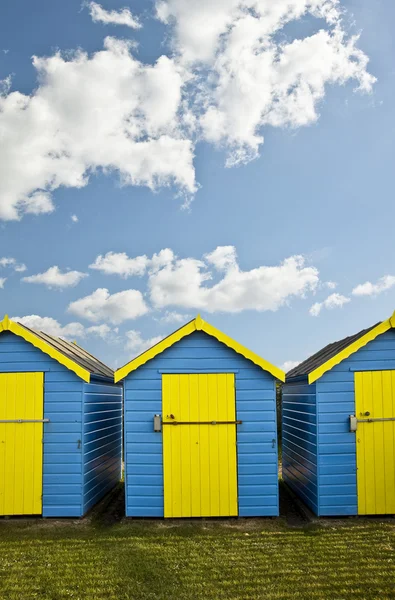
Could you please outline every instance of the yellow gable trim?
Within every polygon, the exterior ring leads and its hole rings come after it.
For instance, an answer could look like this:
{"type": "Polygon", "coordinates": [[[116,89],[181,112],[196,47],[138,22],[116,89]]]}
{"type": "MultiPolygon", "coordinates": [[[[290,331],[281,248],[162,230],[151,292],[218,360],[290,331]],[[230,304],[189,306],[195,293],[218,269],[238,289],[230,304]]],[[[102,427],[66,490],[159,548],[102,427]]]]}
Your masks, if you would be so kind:
{"type": "Polygon", "coordinates": [[[395,327],[395,313],[388,319],[379,324],[373,329],[363,336],[351,344],[312,372],[308,376],[308,383],[310,384],[316,381],[325,373],[344,360],[371,341],[380,335],[381,335],[393,327],[395,327]]]}
{"type": "Polygon", "coordinates": [[[281,381],[285,382],[285,373],[281,370],[246,348],[228,336],[206,322],[199,315],[194,319],[157,344],[116,371],[114,378],[115,382],[118,382],[126,377],[129,373],[138,368],[174,344],[195,331],[200,330],[215,338],[265,370],[281,381]]]}
{"type": "Polygon", "coordinates": [[[90,383],[90,372],[85,369],[58,351],[29,331],[16,322],[10,320],[7,315],[6,315],[0,323],[0,332],[5,331],[9,331],[22,338],[29,343],[36,347],[67,368],[72,371],[83,380],[90,383]]]}

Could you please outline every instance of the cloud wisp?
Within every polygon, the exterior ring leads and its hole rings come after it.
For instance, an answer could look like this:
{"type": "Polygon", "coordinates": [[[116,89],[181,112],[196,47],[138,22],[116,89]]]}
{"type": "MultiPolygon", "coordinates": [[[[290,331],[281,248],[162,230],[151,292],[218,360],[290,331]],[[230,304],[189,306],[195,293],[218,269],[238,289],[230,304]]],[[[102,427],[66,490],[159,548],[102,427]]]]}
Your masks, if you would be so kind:
{"type": "Polygon", "coordinates": [[[132,357],[137,356],[143,352],[147,349],[158,343],[163,338],[160,336],[156,336],[148,339],[144,339],[140,331],[134,330],[130,330],[125,333],[126,339],[125,350],[132,353],[132,357]]]}
{"type": "Polygon", "coordinates": [[[91,1],[87,3],[92,20],[97,23],[99,22],[104,24],[121,25],[134,29],[140,29],[142,26],[139,20],[134,16],[128,8],[124,8],[119,10],[105,10],[99,3],[91,1]]]}
{"type": "Polygon", "coordinates": [[[81,280],[88,276],[87,274],[79,271],[71,270],[63,272],[60,270],[58,266],[52,266],[46,272],[41,273],[21,278],[23,282],[33,284],[41,284],[47,286],[48,288],[63,289],[77,286],[81,280]]]}
{"type": "Polygon", "coordinates": [[[325,301],[315,303],[311,306],[310,311],[311,316],[317,317],[321,313],[322,309],[326,309],[330,310],[338,308],[341,308],[352,300],[350,298],[338,293],[333,293],[324,300],[325,301]]]}
{"type": "Polygon", "coordinates": [[[15,258],[11,257],[1,257],[0,260],[0,268],[10,268],[14,270],[16,272],[22,272],[26,271],[27,268],[25,264],[23,263],[18,262],[15,258]]]}
{"type": "Polygon", "coordinates": [[[382,277],[375,283],[368,281],[362,284],[357,285],[352,291],[353,296],[377,296],[390,289],[395,286],[395,276],[387,275],[382,277]]]}

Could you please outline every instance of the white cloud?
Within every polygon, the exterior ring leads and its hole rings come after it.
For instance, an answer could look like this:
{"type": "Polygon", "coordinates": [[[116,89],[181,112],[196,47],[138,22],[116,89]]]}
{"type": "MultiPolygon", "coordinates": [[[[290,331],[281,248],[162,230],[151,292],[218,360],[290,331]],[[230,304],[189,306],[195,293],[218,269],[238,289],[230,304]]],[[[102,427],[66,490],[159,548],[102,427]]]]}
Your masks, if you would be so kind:
{"type": "Polygon", "coordinates": [[[64,326],[61,325],[56,319],[49,317],[43,317],[36,315],[27,315],[22,317],[12,317],[12,320],[19,322],[30,328],[41,331],[54,336],[67,339],[81,338],[85,338],[89,336],[95,336],[108,341],[111,336],[117,330],[112,330],[108,325],[104,324],[97,326],[93,326],[86,328],[79,322],[72,322],[64,326]]]}
{"type": "MultiPolygon", "coordinates": [[[[12,90],[10,76],[0,82],[0,220],[15,220],[27,213],[40,215],[55,210],[52,194],[58,187],[80,188],[87,185],[91,174],[100,171],[119,174],[122,185],[146,186],[153,190],[172,185],[189,200],[197,188],[193,163],[195,142],[203,139],[226,149],[228,167],[258,157],[265,127],[301,127],[315,122],[328,85],[342,85],[352,80],[360,91],[369,92],[375,80],[367,71],[368,58],[358,47],[358,37],[348,35],[338,0],[181,0],[156,0],[157,17],[166,24],[174,52],[172,57],[161,55],[154,65],[143,64],[132,55],[134,42],[107,37],[102,50],[89,55],[81,51],[65,55],[59,52],[49,57],[33,57],[33,64],[38,74],[38,84],[31,96],[12,90]],[[287,28],[308,17],[318,25],[313,33],[294,39],[290,38],[287,28]]],[[[140,23],[129,9],[106,10],[98,2],[88,2],[92,18],[97,21],[139,27],[140,23]]]]}
{"type": "Polygon", "coordinates": [[[50,317],[43,317],[36,315],[25,315],[27,316],[20,317],[16,316],[10,318],[13,320],[21,323],[30,328],[42,331],[51,335],[64,338],[84,337],[85,333],[85,330],[83,325],[77,322],[73,322],[63,326],[56,320],[50,317]]]}
{"type": "Polygon", "coordinates": [[[22,272],[26,271],[27,268],[25,264],[17,262],[16,258],[10,257],[3,257],[1,258],[0,259],[0,267],[7,268],[7,267],[12,268],[13,268],[15,272],[22,272]]]}
{"type": "Polygon", "coordinates": [[[125,347],[126,350],[133,352],[133,356],[137,356],[143,352],[147,349],[158,343],[162,338],[159,336],[148,339],[143,339],[140,331],[130,330],[125,333],[127,340],[125,347]]]}
{"type": "Polygon", "coordinates": [[[336,289],[337,285],[337,283],[333,281],[328,281],[323,284],[323,285],[329,289],[334,290],[332,289],[336,289]]]}
{"type": "Polygon", "coordinates": [[[178,259],[170,249],[163,250],[153,257],[148,283],[151,301],[156,308],[175,306],[192,309],[203,309],[209,312],[229,312],[234,313],[249,309],[258,311],[275,310],[286,303],[293,297],[303,297],[306,293],[315,289],[319,280],[317,268],[307,267],[302,256],[291,256],[277,266],[263,266],[243,272],[237,265],[236,250],[229,251],[229,246],[224,252],[220,246],[214,252],[206,256],[207,265],[204,261],[192,258],[178,259]],[[222,279],[208,287],[207,282],[213,278],[213,274],[208,270],[208,266],[213,263],[213,255],[215,265],[224,271],[222,279]],[[219,260],[225,255],[234,257],[231,261],[219,260]]]}
{"type": "Polygon", "coordinates": [[[1,277],[0,280],[0,289],[3,289],[6,281],[8,279],[6,278],[1,277]]]}
{"type": "Polygon", "coordinates": [[[288,360],[283,363],[280,368],[286,373],[287,373],[292,369],[299,365],[300,363],[300,361],[296,361],[288,360]]]}
{"type": "Polygon", "coordinates": [[[189,319],[190,321],[190,316],[185,314],[179,313],[175,311],[166,311],[164,315],[156,320],[162,323],[169,324],[182,324],[188,322],[189,319]]]}
{"type": "Polygon", "coordinates": [[[352,290],[352,294],[356,296],[375,296],[380,294],[390,289],[395,286],[395,276],[387,275],[379,279],[375,284],[368,281],[363,284],[360,284],[352,290]]]}
{"type": "Polygon", "coordinates": [[[212,252],[205,255],[206,261],[214,266],[217,270],[224,271],[228,270],[230,268],[237,268],[237,259],[236,250],[234,246],[219,246],[212,252]]]}
{"type": "Polygon", "coordinates": [[[77,223],[79,220],[78,216],[74,214],[70,216],[72,217],[71,218],[72,222],[77,223]]]}
{"type": "Polygon", "coordinates": [[[338,293],[334,293],[329,296],[322,302],[318,302],[312,305],[309,312],[313,316],[318,316],[323,308],[331,310],[337,308],[342,308],[345,304],[350,302],[350,298],[347,297],[338,293]]]}
{"type": "Polygon", "coordinates": [[[66,57],[59,52],[49,57],[33,57],[33,63],[38,75],[38,85],[30,96],[9,89],[9,79],[0,96],[0,129],[2,133],[0,148],[0,219],[7,220],[19,219],[26,213],[40,214],[54,211],[51,193],[61,186],[78,189],[88,184],[90,175],[96,170],[119,173],[122,185],[147,186],[153,190],[163,186],[175,185],[180,192],[192,194],[196,188],[193,160],[193,142],[184,135],[183,90],[190,75],[172,59],[162,55],[154,65],[145,65],[132,56],[130,42],[107,37],[103,49],[91,55],[80,51],[66,57]]]}
{"type": "Polygon", "coordinates": [[[85,333],[86,335],[90,335],[98,337],[104,340],[108,340],[111,335],[113,334],[114,330],[107,325],[106,324],[103,324],[99,325],[91,326],[85,329],[85,333]]]}
{"type": "Polygon", "coordinates": [[[225,0],[204,0],[198,3],[187,0],[156,0],[158,18],[174,28],[173,46],[182,63],[193,69],[202,64],[207,71],[206,78],[199,77],[199,98],[202,115],[200,121],[204,138],[210,142],[222,145],[228,149],[228,166],[248,161],[256,157],[263,142],[262,128],[266,126],[283,127],[298,127],[314,123],[318,117],[318,106],[325,94],[325,87],[330,84],[341,84],[354,79],[360,90],[369,92],[375,80],[366,70],[368,60],[365,54],[357,48],[358,36],[348,37],[343,28],[339,0],[225,0]],[[288,41],[283,28],[306,16],[317,19],[317,31],[303,38],[288,41]]]}
{"type": "MultiPolygon", "coordinates": [[[[151,257],[144,256],[130,257],[125,253],[108,252],[104,255],[99,255],[90,267],[107,274],[116,274],[124,278],[134,275],[147,276],[148,295],[154,309],[169,309],[155,320],[165,323],[182,323],[188,321],[189,315],[176,310],[170,310],[170,307],[188,309],[235,313],[245,310],[274,311],[295,297],[303,297],[309,292],[315,291],[319,281],[318,270],[312,266],[306,266],[304,256],[292,256],[275,266],[260,266],[247,271],[241,270],[238,263],[235,246],[221,246],[199,258],[178,258],[170,248],[163,249],[151,257]]],[[[78,301],[78,313],[72,303],[73,311],[79,316],[89,314],[91,303],[107,304],[108,289],[104,289],[78,301]]],[[[129,317],[122,317],[119,323],[127,318],[134,318],[148,311],[141,294],[134,289],[122,293],[136,294],[139,306],[137,313],[129,317]]],[[[117,308],[121,300],[115,293],[117,308]]],[[[100,320],[100,316],[96,315],[94,320],[100,320]]],[[[133,298],[130,306],[133,310],[133,298]]]]}
{"type": "Polygon", "coordinates": [[[114,10],[107,11],[99,4],[93,1],[88,3],[91,17],[94,22],[100,22],[106,24],[123,25],[135,29],[141,28],[141,25],[138,19],[134,16],[132,14],[128,8],[124,8],[118,11],[114,10]]]}
{"type": "Polygon", "coordinates": [[[106,274],[116,274],[126,279],[127,278],[134,275],[143,275],[149,262],[146,255],[130,258],[125,252],[121,253],[110,252],[106,253],[108,254],[98,256],[93,264],[89,265],[89,268],[101,271],[106,274]]]}
{"type": "Polygon", "coordinates": [[[140,291],[132,289],[116,293],[111,295],[107,289],[103,288],[99,288],[90,295],[77,300],[71,303],[68,308],[68,312],[93,322],[104,321],[108,321],[115,324],[119,324],[124,321],[134,319],[148,313],[148,308],[140,291]]]}
{"type": "Polygon", "coordinates": [[[88,276],[87,274],[77,271],[66,271],[62,273],[58,266],[52,266],[45,272],[25,277],[21,280],[27,283],[43,284],[50,288],[63,289],[69,287],[74,287],[84,278],[88,276]]]}

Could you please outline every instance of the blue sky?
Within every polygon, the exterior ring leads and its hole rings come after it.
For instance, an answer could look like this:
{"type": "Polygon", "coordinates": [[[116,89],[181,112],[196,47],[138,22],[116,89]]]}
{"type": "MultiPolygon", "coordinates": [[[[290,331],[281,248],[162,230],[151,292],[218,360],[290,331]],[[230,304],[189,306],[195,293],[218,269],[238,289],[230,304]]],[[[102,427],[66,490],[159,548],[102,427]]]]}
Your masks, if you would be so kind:
{"type": "Polygon", "coordinates": [[[118,366],[199,312],[207,320],[277,365],[301,360],[324,345],[389,316],[395,308],[393,168],[394,164],[395,82],[393,24],[395,7],[389,0],[342,1],[342,15],[331,0],[294,0],[295,15],[284,9],[281,25],[270,12],[268,0],[237,2],[203,2],[197,15],[186,0],[155,2],[108,0],[81,6],[81,1],[39,0],[15,0],[0,7],[0,77],[4,93],[0,103],[0,311],[24,318],[26,323],[75,340],[112,366],[118,366]],[[129,26],[114,22],[129,18],[129,26]]]}

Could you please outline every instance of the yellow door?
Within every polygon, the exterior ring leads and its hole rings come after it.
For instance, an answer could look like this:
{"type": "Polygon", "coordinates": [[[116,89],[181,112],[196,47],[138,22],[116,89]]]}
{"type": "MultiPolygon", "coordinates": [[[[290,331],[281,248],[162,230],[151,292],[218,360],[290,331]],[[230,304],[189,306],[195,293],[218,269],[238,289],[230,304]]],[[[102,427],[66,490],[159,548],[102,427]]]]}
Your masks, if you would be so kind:
{"type": "Polygon", "coordinates": [[[163,375],[163,415],[164,509],[164,517],[195,517],[238,516],[237,483],[235,392],[234,374],[175,374],[163,375]],[[171,426],[170,422],[182,422],[171,426]]]}
{"type": "Polygon", "coordinates": [[[42,513],[42,488],[43,448],[42,444],[43,432],[43,373],[7,373],[0,375],[0,515],[30,515],[42,513]]]}
{"type": "Polygon", "coordinates": [[[357,462],[358,514],[395,514],[395,371],[355,372],[355,385],[356,415],[358,423],[356,434],[357,462]]]}

